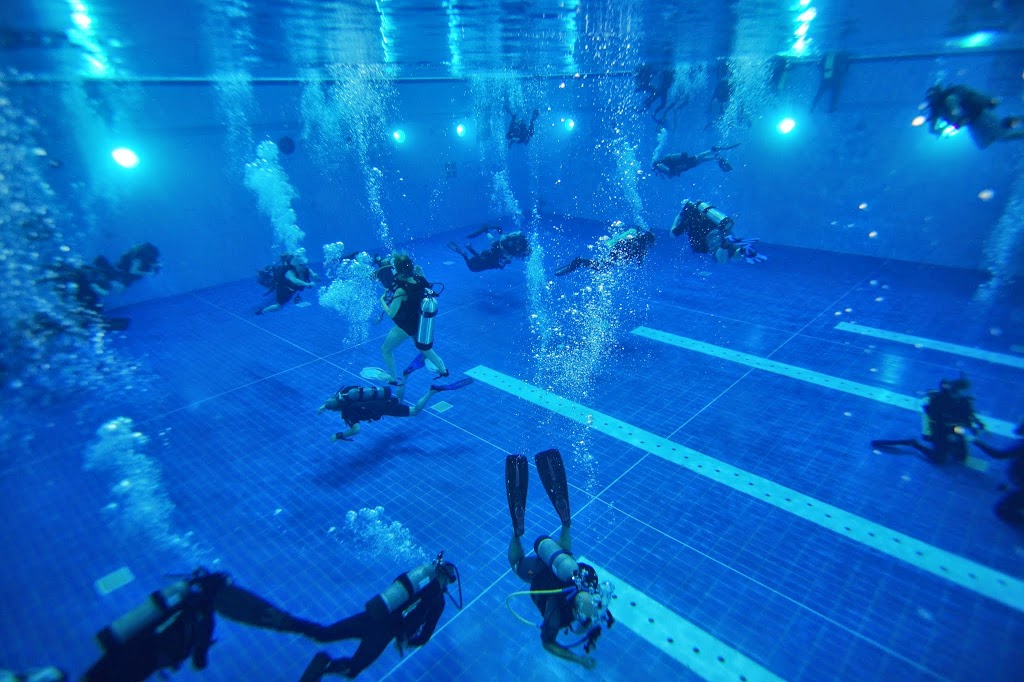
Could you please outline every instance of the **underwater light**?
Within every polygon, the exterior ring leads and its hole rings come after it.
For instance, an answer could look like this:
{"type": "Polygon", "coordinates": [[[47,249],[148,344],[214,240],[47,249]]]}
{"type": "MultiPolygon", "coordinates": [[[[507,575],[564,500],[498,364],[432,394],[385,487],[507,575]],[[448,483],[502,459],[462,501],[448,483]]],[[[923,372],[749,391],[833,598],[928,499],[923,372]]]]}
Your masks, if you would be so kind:
{"type": "Polygon", "coordinates": [[[796,123],[794,119],[788,117],[781,120],[777,125],[777,130],[782,134],[787,134],[791,132],[795,127],[796,123]]]}
{"type": "Polygon", "coordinates": [[[918,127],[922,125],[926,122],[926,117],[923,115],[917,115],[911,122],[912,127],[918,127]]]}
{"type": "Polygon", "coordinates": [[[455,129],[456,133],[459,137],[463,137],[466,132],[466,126],[462,123],[458,123],[455,129]]]}
{"type": "Polygon", "coordinates": [[[816,18],[817,13],[815,8],[811,7],[804,12],[799,15],[796,19],[799,22],[809,22],[816,18]]]}
{"type": "Polygon", "coordinates": [[[964,49],[968,49],[991,46],[997,34],[990,31],[979,31],[969,35],[947,41],[948,45],[964,49]]]}
{"type": "Polygon", "coordinates": [[[136,153],[130,149],[121,147],[113,150],[111,154],[112,157],[116,163],[125,168],[133,168],[137,166],[139,162],[139,159],[136,153]]]}
{"type": "Polygon", "coordinates": [[[404,130],[400,129],[396,129],[392,132],[392,136],[396,143],[401,144],[406,141],[406,134],[404,130]]]}
{"type": "Polygon", "coordinates": [[[571,118],[565,118],[564,121],[564,126],[567,131],[572,131],[575,126],[575,121],[571,118]]]}

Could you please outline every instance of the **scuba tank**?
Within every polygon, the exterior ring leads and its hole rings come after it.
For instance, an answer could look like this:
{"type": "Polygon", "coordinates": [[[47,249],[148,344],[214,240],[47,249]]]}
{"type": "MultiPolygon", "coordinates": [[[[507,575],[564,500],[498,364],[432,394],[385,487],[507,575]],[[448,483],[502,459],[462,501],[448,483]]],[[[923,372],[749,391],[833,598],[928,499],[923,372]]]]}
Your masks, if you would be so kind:
{"type": "Polygon", "coordinates": [[[734,224],[733,219],[722,212],[708,202],[696,202],[688,199],[683,202],[683,220],[679,221],[671,229],[673,236],[679,237],[690,228],[692,222],[701,218],[710,221],[712,227],[708,230],[718,228],[727,233],[734,224]]]}
{"type": "Polygon", "coordinates": [[[576,560],[555,541],[547,536],[541,536],[535,541],[534,549],[537,555],[552,571],[556,577],[563,581],[571,581],[578,572],[580,567],[576,560]]]}
{"type": "Polygon", "coordinates": [[[399,610],[421,590],[425,588],[435,577],[437,568],[435,563],[426,563],[399,576],[390,586],[367,602],[365,606],[366,611],[372,619],[380,621],[399,610]]]}
{"type": "Polygon", "coordinates": [[[391,387],[357,386],[347,386],[339,390],[336,396],[336,401],[355,402],[381,400],[388,400],[391,396],[391,387]]]}
{"type": "Polygon", "coordinates": [[[437,294],[427,287],[424,293],[424,297],[421,303],[420,315],[418,329],[415,341],[416,348],[421,351],[426,351],[432,348],[434,336],[434,320],[438,311],[437,294]]]}
{"type": "Polygon", "coordinates": [[[184,579],[171,584],[159,591],[155,591],[141,604],[122,616],[96,634],[97,641],[104,652],[108,652],[126,644],[142,634],[153,631],[160,623],[180,610],[185,599],[192,589],[192,580],[184,579]]]}

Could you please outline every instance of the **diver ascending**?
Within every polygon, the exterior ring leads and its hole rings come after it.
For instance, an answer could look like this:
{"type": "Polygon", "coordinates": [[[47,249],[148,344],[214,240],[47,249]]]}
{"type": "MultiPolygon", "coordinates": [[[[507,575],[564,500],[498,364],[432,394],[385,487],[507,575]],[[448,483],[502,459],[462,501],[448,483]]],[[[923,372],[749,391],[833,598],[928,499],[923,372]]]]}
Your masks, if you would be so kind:
{"type": "MultiPolygon", "coordinates": [[[[509,564],[518,577],[530,585],[530,589],[509,596],[529,596],[542,615],[541,638],[545,651],[593,670],[597,663],[595,657],[574,653],[571,649],[583,644],[585,654],[591,651],[602,631],[602,626],[611,627],[615,620],[607,608],[614,588],[610,583],[600,584],[594,567],[577,562],[571,552],[571,516],[565,471],[559,450],[552,449],[536,454],[535,461],[541,481],[560,519],[562,526],[558,542],[547,536],[539,536],[534,543],[535,554],[526,557],[520,537],[525,533],[525,512],[528,484],[529,465],[525,455],[507,455],[506,460],[506,490],[513,527],[513,533],[508,550],[509,564]],[[560,632],[578,640],[567,644],[557,642],[560,632]]],[[[512,611],[518,618],[528,624],[533,624],[512,611]]]]}

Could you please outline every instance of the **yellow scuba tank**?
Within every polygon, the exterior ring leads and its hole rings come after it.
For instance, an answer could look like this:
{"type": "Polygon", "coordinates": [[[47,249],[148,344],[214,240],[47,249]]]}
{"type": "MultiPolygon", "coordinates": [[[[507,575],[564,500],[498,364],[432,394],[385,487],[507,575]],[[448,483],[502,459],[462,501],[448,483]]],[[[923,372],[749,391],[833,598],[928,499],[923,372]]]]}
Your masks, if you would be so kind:
{"type": "Polygon", "coordinates": [[[561,581],[571,581],[574,575],[579,569],[578,562],[555,541],[547,536],[541,536],[536,540],[534,548],[537,555],[552,571],[561,581]]]}
{"type": "Polygon", "coordinates": [[[399,576],[389,587],[366,603],[366,611],[374,620],[384,620],[391,614],[397,611],[417,593],[428,585],[436,576],[436,567],[434,563],[427,563],[399,576]]]}

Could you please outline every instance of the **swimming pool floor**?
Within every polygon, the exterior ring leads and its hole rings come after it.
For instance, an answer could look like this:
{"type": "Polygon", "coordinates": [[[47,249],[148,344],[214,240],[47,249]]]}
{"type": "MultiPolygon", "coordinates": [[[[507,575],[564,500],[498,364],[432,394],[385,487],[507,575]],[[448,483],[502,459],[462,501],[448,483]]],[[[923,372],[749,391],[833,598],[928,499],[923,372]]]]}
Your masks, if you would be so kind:
{"type": "MultiPolygon", "coordinates": [[[[411,247],[429,278],[445,282],[435,346],[456,376],[468,373],[478,380],[415,419],[367,423],[354,442],[332,443],[341,420],[315,410],[342,383],[357,383],[360,367],[381,365],[378,349],[389,324],[372,327],[368,341],[348,344],[339,315],[316,304],[255,317],[261,291],[248,280],[127,308],[134,322],[117,347],[141,364],[137,392],[83,397],[88,404],[40,412],[31,455],[9,452],[0,469],[4,513],[0,668],[56,663],[79,675],[98,654],[92,635],[176,574],[204,562],[301,617],[329,623],[357,611],[399,573],[442,548],[462,573],[466,606],[460,613],[449,604],[431,643],[402,660],[392,647],[360,679],[418,680],[769,679],[804,680],[1011,680],[1024,668],[1024,542],[990,512],[1005,479],[1001,463],[935,467],[915,456],[872,453],[870,439],[914,437],[921,413],[898,404],[900,395],[919,398],[942,378],[968,373],[980,414],[1010,423],[1024,413],[1020,367],[836,328],[843,322],[1021,357],[1024,307],[1003,304],[988,311],[971,304],[977,273],[780,247],[766,247],[767,264],[712,266],[663,238],[641,274],[611,291],[614,347],[594,365],[591,383],[537,367],[524,265],[473,275],[445,249],[446,234],[411,247]],[[598,668],[590,672],[544,653],[538,635],[506,612],[505,595],[522,588],[505,562],[510,526],[503,487],[503,458],[510,452],[532,454],[551,447],[562,449],[572,489],[575,551],[620,580],[620,597],[611,609],[621,620],[597,645],[598,668]],[[175,509],[166,520],[124,531],[112,491],[121,475],[83,469],[84,452],[103,420],[126,415],[151,441],[141,450],[162,469],[161,489],[175,509]],[[389,546],[350,526],[345,514],[378,507],[409,534],[410,547],[389,546]],[[97,594],[93,582],[124,566],[136,580],[106,596],[97,594]]],[[[324,645],[219,619],[208,671],[176,673],[178,680],[296,680],[318,649],[348,656],[354,644],[324,645]]],[[[557,519],[535,477],[529,497],[526,539],[557,530],[557,519]]],[[[591,272],[556,279],[549,290],[554,306],[584,299],[591,272]]],[[[547,272],[589,240],[548,247],[547,272]]],[[[430,375],[413,374],[408,397],[421,395],[430,375]]],[[[396,353],[400,368],[415,354],[411,341],[396,353]]]]}

